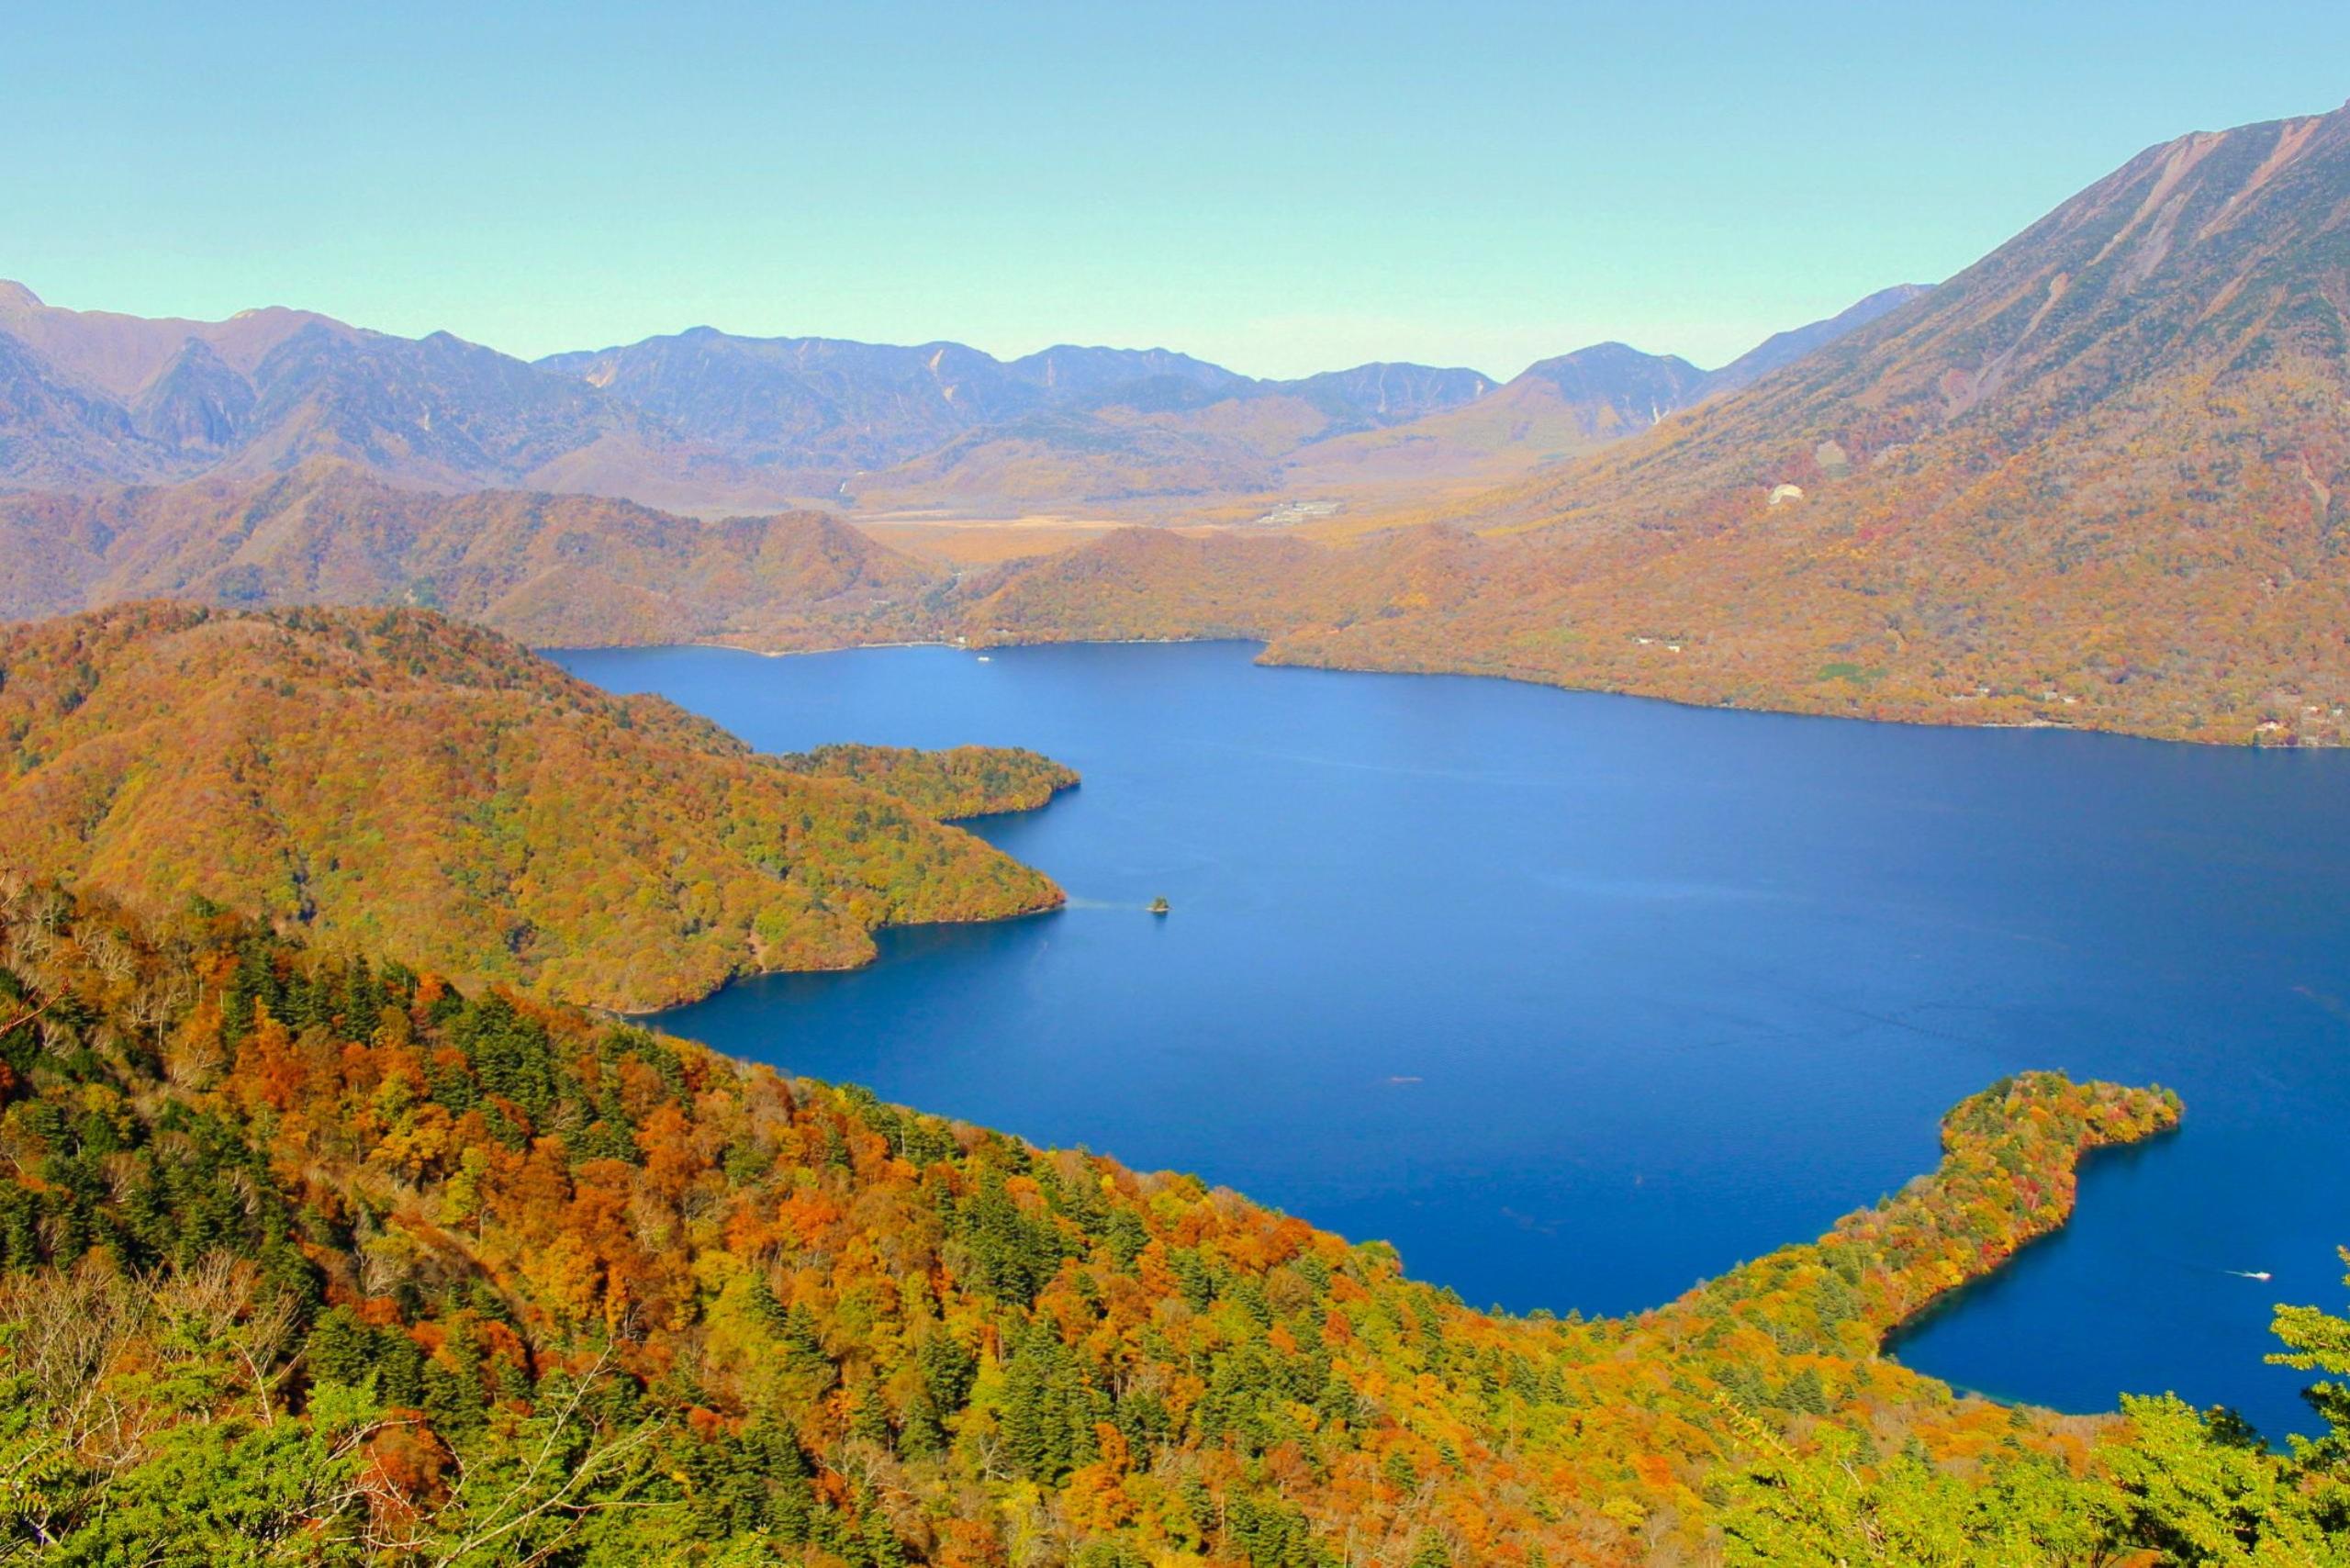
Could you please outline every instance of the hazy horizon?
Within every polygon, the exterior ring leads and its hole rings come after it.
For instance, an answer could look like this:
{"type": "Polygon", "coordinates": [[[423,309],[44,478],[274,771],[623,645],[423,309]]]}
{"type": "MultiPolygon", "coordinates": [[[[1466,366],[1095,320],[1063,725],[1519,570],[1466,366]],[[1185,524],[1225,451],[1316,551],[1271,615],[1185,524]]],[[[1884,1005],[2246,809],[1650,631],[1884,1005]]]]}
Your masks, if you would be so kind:
{"type": "MultiPolygon", "coordinates": [[[[1034,354],[1065,349],[1137,353],[1176,353],[1207,360],[1175,343],[1090,343],[1063,340],[1007,353],[950,336],[919,341],[845,339],[839,334],[822,331],[755,333],[737,332],[720,322],[695,322],[664,331],[647,334],[645,338],[673,337],[705,329],[754,340],[819,340],[858,342],[876,347],[918,349],[949,342],[980,350],[1006,364],[1034,354]]],[[[16,285],[28,290],[45,307],[89,314],[131,315],[147,319],[222,320],[269,308],[287,308],[326,315],[361,330],[388,331],[369,321],[350,319],[293,301],[271,301],[216,316],[201,317],[185,311],[127,312],[105,304],[69,304],[53,298],[30,280],[0,275],[0,285],[16,285]]],[[[1488,365],[1435,364],[1429,368],[1474,371],[1498,386],[1508,383],[1536,364],[1624,340],[1604,338],[1566,346],[1509,369],[1498,371],[1488,365]]],[[[1379,364],[1428,364],[1391,354],[1341,364],[1328,364],[1284,375],[1262,375],[1214,360],[1220,367],[1267,381],[1293,379],[1322,373],[1340,373],[1379,364]]],[[[1738,351],[1712,364],[1692,361],[1700,371],[1712,372],[1723,368],[1775,333],[1808,326],[1823,317],[1776,327],[1738,351]]],[[[547,352],[551,354],[573,352],[595,353],[624,347],[645,339],[636,339],[622,342],[581,343],[547,352]]],[[[476,344],[532,362],[547,355],[518,355],[496,343],[476,344]]],[[[1920,280],[1906,280],[1886,287],[1933,286],[1920,280]]],[[[1827,314],[1831,317],[1870,297],[1866,294],[1827,314]]],[[[397,334],[405,337],[419,337],[447,329],[426,329],[423,332],[397,334]]],[[[1632,349],[1662,354],[1673,351],[1648,351],[1640,343],[1627,343],[1632,349]]]]}
{"type": "Polygon", "coordinates": [[[2330,109],[2343,101],[2350,11],[2288,0],[2255,0],[2225,11],[2165,2],[2112,17],[1999,3],[1949,16],[1697,4],[1671,19],[1507,4],[1433,19],[1406,8],[1201,6],[1176,17],[1030,4],[982,13],[897,5],[843,14],[704,5],[656,28],[620,8],[477,17],[454,6],[363,17],[267,6],[231,20],[124,5],[27,21],[0,66],[0,121],[27,156],[0,175],[13,230],[0,268],[58,307],[211,319],[285,304],[409,337],[442,330],[527,359],[709,325],[744,335],[965,342],[1008,360],[1058,343],[1169,348],[1268,378],[1393,360],[1471,367],[1503,381],[1531,362],[1610,339],[1710,367],[1890,285],[1944,279],[2143,148],[2186,132],[2330,109]]]}

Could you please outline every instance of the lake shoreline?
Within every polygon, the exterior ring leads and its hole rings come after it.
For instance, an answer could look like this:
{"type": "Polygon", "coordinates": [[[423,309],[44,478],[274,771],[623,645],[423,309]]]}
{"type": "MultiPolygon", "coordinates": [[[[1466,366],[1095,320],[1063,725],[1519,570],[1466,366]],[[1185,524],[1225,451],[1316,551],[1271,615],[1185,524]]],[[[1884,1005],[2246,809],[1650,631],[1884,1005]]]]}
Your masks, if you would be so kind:
{"type": "Polygon", "coordinates": [[[1533,668],[1454,668],[1417,665],[1385,665],[1272,655],[1276,639],[1242,634],[1114,638],[1046,636],[983,641],[942,637],[830,644],[807,647],[769,647],[700,639],[668,642],[533,648],[541,656],[686,648],[738,653],[770,660],[893,649],[934,648],[980,655],[998,651],[1065,646],[1156,646],[1252,644],[1261,650],[1256,663],[1265,668],[1291,668],[1351,674],[1491,680],[1581,694],[1617,697],[1700,711],[1742,713],[1935,730],[2024,731],[2102,735],[2203,748],[2248,751],[2333,753],[2350,749],[2350,740],[2332,742],[2297,737],[2287,743],[2272,743],[2257,735],[2238,739],[2054,719],[1979,720],[1924,711],[1859,714],[1797,703],[1715,701],[1607,683],[1581,683],[1533,668]]]}
{"type": "Polygon", "coordinates": [[[2030,1249],[2012,1289],[1975,1291],[1936,1315],[1933,1344],[1899,1340],[1905,1365],[2058,1409],[2109,1408],[2113,1389],[2170,1387],[2285,1431],[2300,1406],[2292,1378],[2267,1367],[2266,1297],[2179,1258],[2280,1269],[2278,1289],[2324,1293],[2296,1260],[2331,1260],[2343,1183],[2306,1178],[2338,1148],[2339,1023],[2309,995],[2350,996],[2350,828],[2331,806],[2350,781],[2338,753],[2282,765],[2228,748],[2028,740],[1908,725],[1747,722],[1671,700],[1554,700],[1522,680],[1371,681],[1321,668],[1275,679],[1250,642],[1024,645],[987,663],[943,649],[867,650],[864,659],[755,660],[712,649],[577,658],[574,673],[615,690],[655,690],[771,752],[852,734],[890,745],[1014,745],[1067,759],[1086,781],[1052,809],[965,824],[1072,891],[1135,911],[1162,894],[1177,911],[880,931],[881,962],[845,974],[749,976],[655,1025],[754,1059],[1057,1146],[1110,1148],[1144,1168],[1188,1170],[1342,1234],[1391,1239],[1420,1276],[1512,1311],[1639,1312],[1930,1170],[1933,1117],[1998,1074],[2055,1064],[2085,1078],[2171,1084],[2197,1103],[2196,1135],[2098,1184],[2059,1242],[2030,1249]]]}

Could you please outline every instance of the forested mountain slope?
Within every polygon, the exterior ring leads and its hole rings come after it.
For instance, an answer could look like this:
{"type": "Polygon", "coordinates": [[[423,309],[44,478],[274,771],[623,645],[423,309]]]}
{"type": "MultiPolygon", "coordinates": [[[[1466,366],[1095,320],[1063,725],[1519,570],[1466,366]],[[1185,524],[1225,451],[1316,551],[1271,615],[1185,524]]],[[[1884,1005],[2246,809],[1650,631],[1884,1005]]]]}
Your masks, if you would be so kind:
{"type": "Polygon", "coordinates": [[[1707,374],[1701,392],[1710,398],[1740,389],[1840,339],[1930,291],[1930,285],[1897,285],[1871,294],[1835,316],[1776,333],[1731,363],[1707,374]]]}
{"type": "Polygon", "coordinates": [[[1493,491],[1354,551],[1316,553],[1232,537],[1201,547],[1205,562],[1107,539],[987,582],[978,624],[1031,636],[1115,620],[1141,635],[1223,628],[1191,609],[1199,578],[1251,582],[1272,658],[1346,666],[1479,672],[1716,703],[1932,722],[2065,724],[2227,742],[2342,743],[2350,734],[2350,110],[2178,140],[2141,155],[1969,270],[1755,383],[1665,419],[1651,431],[1519,486],[1493,491]]]}
{"type": "MultiPolygon", "coordinates": [[[[2183,139],[2148,151],[1952,281],[1741,393],[1710,401],[1572,469],[1460,509],[1458,521],[1531,531],[1556,556],[1550,576],[1487,626],[1491,656],[1551,667],[1564,678],[1709,700],[1932,717],[2110,724],[2188,736],[2341,740],[2350,693],[2350,110],[2183,139]]],[[[1417,627],[1367,628],[1315,638],[1313,656],[1386,658],[1462,634],[1442,614],[1417,627]]]]}
{"type": "MultiPolygon", "coordinates": [[[[61,614],[137,598],[176,597],[234,607],[401,604],[443,609],[541,647],[731,640],[770,647],[857,638],[876,616],[897,616],[935,581],[934,569],[886,548],[830,515],[814,511],[706,521],[661,513],[628,501],[504,489],[453,494],[393,485],[355,464],[317,458],[279,476],[162,487],[109,487],[87,494],[0,494],[0,620],[61,614]]],[[[878,634],[901,634],[901,621],[883,618],[878,634]]]]}
{"type": "MultiPolygon", "coordinates": [[[[2281,1462],[2166,1399],[2135,1403],[2125,1418],[2055,1417],[1960,1397],[1875,1354],[1885,1330],[2067,1215],[2083,1151],[2158,1132],[2178,1114],[2168,1096],[2033,1074],[1996,1086],[1951,1114],[1942,1170],[1813,1243],[1772,1255],[1655,1312],[1619,1321],[1493,1317],[1404,1277],[1387,1248],[1348,1243],[1185,1177],[1139,1174],[726,1061],[693,1046],[354,957],[327,957],[225,916],[145,929],[98,900],[0,879],[0,1533],[14,1549],[72,1562],[499,1562],[1284,1568],[1560,1568],[1568,1563],[2340,1563],[2341,1439],[2281,1462]]],[[[2338,1322],[2303,1314],[2285,1325],[2304,1346],[2338,1334],[2338,1322]]]]}
{"type": "Polygon", "coordinates": [[[851,757],[768,758],[658,698],[610,698],[499,636],[420,611],[316,610],[252,614],[143,603],[0,632],[0,864],[108,891],[151,913],[170,913],[197,896],[341,943],[573,1001],[638,1010],[696,997],[744,971],[855,966],[872,956],[871,929],[886,924],[999,918],[1058,905],[1062,896],[1047,879],[852,776],[895,779],[954,813],[1035,804],[1075,776],[1030,753],[902,758],[884,767],[851,757]]]}

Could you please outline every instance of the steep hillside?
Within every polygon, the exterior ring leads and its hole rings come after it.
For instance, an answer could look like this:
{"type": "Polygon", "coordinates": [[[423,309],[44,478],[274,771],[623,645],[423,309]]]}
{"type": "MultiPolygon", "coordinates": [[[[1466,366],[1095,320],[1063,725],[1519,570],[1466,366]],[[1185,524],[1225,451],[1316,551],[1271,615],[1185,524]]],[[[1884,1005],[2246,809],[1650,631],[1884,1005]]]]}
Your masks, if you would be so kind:
{"type": "MultiPolygon", "coordinates": [[[[96,900],[0,879],[0,1450],[34,1475],[0,1515],[10,1549],[60,1542],[69,1560],[367,1562],[766,1562],[838,1565],[1316,1568],[1871,1561],[2044,1568],[2060,1562],[2342,1562],[2324,1532],[2344,1481],[2336,1448],[2277,1462],[2170,1399],[2134,1402],[2126,1420],[2059,1417],[1961,1398],[1876,1353],[1886,1328],[2067,1217],[2083,1154],[2173,1126],[2174,1098],[2037,1073],[1993,1086],[1946,1120],[1942,1168],[1812,1244],[1774,1253],[1656,1312],[1623,1321],[1493,1317],[1404,1277],[1389,1248],[1347,1242],[1183,1176],[1145,1175],[733,1064],[684,1042],[446,983],[397,964],[319,954],[225,918],[147,932],[96,900]],[[2172,1551],[2217,1529],[2244,1556],[2172,1551]]],[[[2312,1313],[2290,1325],[2306,1346],[2335,1325],[2312,1313]]]]}
{"type": "Polygon", "coordinates": [[[1531,531],[1553,547],[1567,590],[1540,607],[1553,647],[1520,637],[1520,652],[1572,678],[1698,698],[1943,718],[2102,724],[2213,739],[2342,740],[2350,686],[2350,569],[2342,545],[2350,514],[2350,111],[2193,136],[2147,151],[1956,278],[1740,394],[1705,403],[1638,442],[1456,510],[1460,521],[1531,531]],[[1668,626],[1682,648],[1671,669],[1630,644],[1631,633],[1668,626]]]}
{"type": "Polygon", "coordinates": [[[157,465],[126,409],[65,378],[19,339],[0,331],[0,480],[69,487],[151,473],[157,465]]]}
{"type": "Polygon", "coordinates": [[[2342,228],[2349,203],[2350,111],[2182,138],[2143,152],[1944,286],[1851,334],[1752,394],[1692,413],[1649,442],[1494,504],[1528,521],[1555,521],[1599,506],[1751,499],[1736,493],[1770,482],[1848,478],[1847,505],[1863,488],[1896,490],[1924,502],[2021,458],[2060,488],[2051,498],[2154,506],[2178,492],[2162,460],[2230,443],[2260,408],[2289,420],[2260,456],[2285,465],[2301,499],[2315,498],[2300,471],[2300,443],[2340,410],[2325,400],[2344,360],[2342,228]],[[1841,459],[1818,450],[1830,440],[1845,449],[1841,459]],[[2109,498],[2091,476],[2121,487],[2109,498]]]}
{"type": "Polygon", "coordinates": [[[931,569],[879,545],[829,515],[811,512],[703,521],[595,498],[493,490],[453,495],[395,487],[352,464],[316,459],[281,476],[60,495],[0,495],[0,619],[39,617],[146,597],[186,598],[226,606],[414,604],[448,610],[540,646],[734,640],[776,648],[897,633],[902,606],[933,585],[931,569]]]}
{"type": "Polygon", "coordinates": [[[1736,360],[1707,375],[1702,391],[1707,397],[1740,389],[1930,291],[1930,285],[1899,285],[1871,294],[1835,316],[1774,334],[1736,360]]]}
{"type": "MultiPolygon", "coordinates": [[[[699,996],[744,971],[854,966],[872,956],[871,929],[885,924],[997,918],[1056,906],[1062,895],[1046,879],[881,792],[750,750],[656,698],[610,699],[498,636],[419,611],[306,610],[241,614],[149,603],[0,632],[0,863],[106,890],[152,913],[175,911],[196,897],[451,973],[509,981],[543,995],[632,1010],[699,996]]],[[[1013,756],[954,806],[988,806],[985,785],[1003,783],[1006,805],[1031,803],[1039,759],[1013,756]]]]}
{"type": "MultiPolygon", "coordinates": [[[[1513,486],[1417,511],[1448,526],[1449,566],[1396,586],[1371,568],[1404,545],[1390,541],[1304,558],[1235,538],[1205,545],[1215,577],[1253,582],[1274,658],[1356,667],[1463,670],[1717,703],[1931,722],[2077,725],[2210,741],[2341,744],[2350,734],[2350,111],[2184,139],[2149,151],[1969,270],[1742,389],[1699,402],[1644,434],[1513,486]]],[[[1035,586],[990,581],[988,592],[1046,603],[1077,582],[1141,634],[1182,635],[1196,590],[1134,546],[1104,541],[1023,568],[1035,586]]]]}

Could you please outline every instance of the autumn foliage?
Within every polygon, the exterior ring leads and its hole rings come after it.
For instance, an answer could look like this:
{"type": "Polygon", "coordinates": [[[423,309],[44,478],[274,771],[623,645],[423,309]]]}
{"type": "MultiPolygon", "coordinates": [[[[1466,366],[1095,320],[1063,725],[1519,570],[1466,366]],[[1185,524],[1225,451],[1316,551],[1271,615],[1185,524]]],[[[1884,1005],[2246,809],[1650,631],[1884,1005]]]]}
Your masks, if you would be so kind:
{"type": "Polygon", "coordinates": [[[73,1409],[117,1413],[36,1437],[48,1481],[11,1529],[96,1531],[136,1502],[127,1481],[198,1447],[214,1456],[207,1499],[268,1467],[319,1558],[632,1562],[678,1552],[812,1564],[1516,1564],[1712,1560],[1742,1458],[1854,1432],[1963,1476],[2089,1477],[2100,1428],[1965,1399],[1877,1354],[1885,1331],[2065,1217],[2082,1153],[2171,1126],[2173,1098],[2033,1073],[1998,1085],[1952,1113],[1942,1169],[1814,1243],[1773,1254],[1656,1311],[1621,1321],[1495,1317],[1405,1277],[1387,1247],[1353,1244],[1193,1180],[1032,1147],[498,990],[463,990],[391,961],[317,953],[233,917],[198,913],[153,933],[99,901],[12,879],[0,891],[0,1376],[73,1409]],[[51,1342],[82,1319],[97,1326],[64,1361],[51,1342]]]}
{"type": "Polygon", "coordinates": [[[2350,445],[2341,410],[2350,404],[2350,271],[2339,241],[2350,183],[2350,110],[2184,139],[2147,151],[1951,281],[1745,389],[1670,416],[1646,433],[1508,487],[1434,506],[1398,505],[1349,522],[1355,543],[1321,548],[1240,532],[1188,543],[1109,538],[978,584],[967,630],[994,637],[1257,635],[1275,660],[1339,667],[1468,672],[1727,705],[1930,722],[2060,725],[2243,744],[2339,744],[2350,738],[2350,445]]]}
{"type": "Polygon", "coordinates": [[[861,765],[766,757],[658,698],[606,696],[499,636],[419,610],[237,612],[136,604],[0,633],[0,863],[108,890],[149,911],[176,911],[194,894],[360,950],[389,950],[462,976],[499,980],[548,997],[639,1010],[690,999],[746,970],[853,967],[872,956],[871,930],[889,924],[1000,918],[1058,905],[1059,890],[979,840],[848,775],[888,776],[954,812],[1031,804],[1071,775],[1030,754],[957,753],[934,762],[901,754],[861,765]]]}

